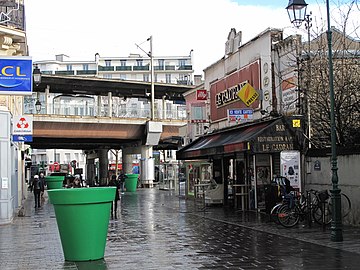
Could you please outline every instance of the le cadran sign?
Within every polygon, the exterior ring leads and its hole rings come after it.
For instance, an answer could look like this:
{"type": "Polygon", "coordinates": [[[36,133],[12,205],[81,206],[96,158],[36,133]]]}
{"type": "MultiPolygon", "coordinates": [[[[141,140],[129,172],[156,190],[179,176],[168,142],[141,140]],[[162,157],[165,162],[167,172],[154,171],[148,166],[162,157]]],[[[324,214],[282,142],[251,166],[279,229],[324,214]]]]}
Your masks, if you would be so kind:
{"type": "Polygon", "coordinates": [[[33,127],[33,116],[23,115],[21,116],[13,116],[13,124],[12,135],[13,141],[31,142],[32,141],[33,127]]]}

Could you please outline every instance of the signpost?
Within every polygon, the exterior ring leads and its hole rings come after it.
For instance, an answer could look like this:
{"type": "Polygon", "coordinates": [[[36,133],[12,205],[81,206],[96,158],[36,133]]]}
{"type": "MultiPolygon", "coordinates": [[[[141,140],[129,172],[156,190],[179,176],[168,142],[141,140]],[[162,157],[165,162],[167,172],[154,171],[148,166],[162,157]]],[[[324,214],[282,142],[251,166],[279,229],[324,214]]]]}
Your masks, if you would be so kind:
{"type": "Polygon", "coordinates": [[[26,115],[21,116],[15,116],[13,117],[13,121],[12,140],[15,142],[32,142],[33,126],[33,117],[28,115],[26,115]]]}
{"type": "Polygon", "coordinates": [[[253,109],[229,109],[228,112],[228,121],[230,122],[234,122],[241,123],[246,122],[253,121],[253,109]]]}

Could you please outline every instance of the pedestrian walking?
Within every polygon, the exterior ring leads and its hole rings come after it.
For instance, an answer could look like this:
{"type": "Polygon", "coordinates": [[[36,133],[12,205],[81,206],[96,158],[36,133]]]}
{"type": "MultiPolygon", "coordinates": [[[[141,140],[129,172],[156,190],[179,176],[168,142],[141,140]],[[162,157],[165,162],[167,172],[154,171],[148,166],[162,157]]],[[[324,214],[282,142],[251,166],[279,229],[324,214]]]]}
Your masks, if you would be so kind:
{"type": "MultiPolygon", "coordinates": [[[[39,179],[42,183],[42,185],[44,188],[45,189],[46,183],[45,176],[44,172],[40,172],[39,177],[39,179]]],[[[44,196],[44,189],[42,192],[41,190],[40,197],[42,202],[44,202],[45,201],[44,196]]]]}
{"type": "Polygon", "coordinates": [[[118,178],[119,180],[121,192],[121,194],[124,194],[124,190],[125,180],[127,177],[123,172],[123,170],[120,170],[120,173],[118,178]]]}
{"type": "Polygon", "coordinates": [[[111,179],[108,185],[111,186],[115,186],[116,188],[115,200],[112,202],[111,209],[111,218],[113,219],[115,215],[115,219],[117,219],[117,206],[118,202],[120,199],[119,191],[120,189],[120,184],[118,180],[116,179],[116,175],[112,175],[111,178],[111,179]]]}
{"type": "Polygon", "coordinates": [[[40,202],[40,198],[41,192],[44,192],[44,187],[43,182],[39,179],[39,175],[35,175],[30,187],[30,190],[34,192],[35,204],[35,208],[40,208],[41,206],[40,202]]]}

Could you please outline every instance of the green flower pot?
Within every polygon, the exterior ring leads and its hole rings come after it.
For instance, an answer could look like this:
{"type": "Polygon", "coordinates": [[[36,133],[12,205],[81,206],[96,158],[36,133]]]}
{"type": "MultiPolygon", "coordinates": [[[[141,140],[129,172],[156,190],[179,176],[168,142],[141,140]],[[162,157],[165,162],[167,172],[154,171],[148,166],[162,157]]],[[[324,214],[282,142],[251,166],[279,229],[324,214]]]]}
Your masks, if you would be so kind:
{"type": "Polygon", "coordinates": [[[135,192],[137,187],[138,176],[140,175],[136,174],[126,174],[127,178],[125,178],[125,187],[127,192],[135,192]]]}
{"type": "Polygon", "coordinates": [[[49,199],[54,206],[55,213],[64,255],[66,261],[85,261],[102,259],[104,257],[109,220],[111,204],[115,197],[116,187],[96,187],[92,188],[84,188],[56,189],[48,191],[49,199]]]}
{"type": "Polygon", "coordinates": [[[45,180],[47,184],[47,188],[48,190],[53,189],[59,189],[63,188],[63,182],[65,178],[65,176],[47,176],[46,175],[45,180]]]}

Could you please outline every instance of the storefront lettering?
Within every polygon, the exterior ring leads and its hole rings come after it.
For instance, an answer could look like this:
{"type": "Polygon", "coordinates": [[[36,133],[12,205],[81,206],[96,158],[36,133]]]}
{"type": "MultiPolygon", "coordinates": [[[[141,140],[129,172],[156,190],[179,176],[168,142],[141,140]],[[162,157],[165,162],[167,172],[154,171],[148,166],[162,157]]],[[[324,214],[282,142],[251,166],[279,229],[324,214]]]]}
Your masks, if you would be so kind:
{"type": "Polygon", "coordinates": [[[259,136],[257,139],[257,141],[261,143],[268,142],[292,142],[293,140],[293,138],[289,136],[259,136]]]}
{"type": "Polygon", "coordinates": [[[294,145],[291,143],[277,143],[273,144],[262,144],[261,147],[261,151],[264,152],[277,151],[292,150],[294,149],[294,145]]]}
{"type": "Polygon", "coordinates": [[[216,95],[216,106],[219,107],[220,107],[227,104],[237,100],[240,98],[237,95],[238,91],[248,82],[246,81],[241,83],[227,89],[217,94],[216,95]]]}
{"type": "Polygon", "coordinates": [[[285,125],[281,124],[279,124],[275,126],[277,132],[281,132],[285,131],[285,125]]]}

